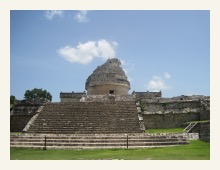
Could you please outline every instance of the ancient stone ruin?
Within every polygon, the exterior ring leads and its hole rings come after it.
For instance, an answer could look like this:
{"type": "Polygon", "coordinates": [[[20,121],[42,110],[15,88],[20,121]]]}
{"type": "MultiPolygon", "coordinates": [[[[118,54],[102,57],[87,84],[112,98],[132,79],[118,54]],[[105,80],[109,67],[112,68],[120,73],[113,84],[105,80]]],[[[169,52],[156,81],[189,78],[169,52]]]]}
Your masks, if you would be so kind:
{"type": "Polygon", "coordinates": [[[94,71],[88,78],[86,82],[85,89],[87,90],[87,94],[90,95],[119,95],[128,95],[128,91],[130,90],[130,84],[125,73],[120,66],[121,64],[119,60],[115,58],[116,59],[111,59],[107,60],[107,62],[102,65],[97,67],[94,71]]]}
{"type": "MultiPolygon", "coordinates": [[[[130,84],[121,66],[120,60],[115,58],[107,60],[103,65],[97,67],[90,76],[86,80],[84,92],[60,92],[60,102],[53,102],[51,103],[39,101],[34,102],[22,101],[16,103],[11,113],[11,131],[22,131],[26,133],[26,140],[34,139],[33,134],[39,140],[44,140],[45,134],[55,142],[50,144],[50,148],[61,146],[75,148],[89,148],[94,147],[98,148],[109,147],[119,147],[124,148],[128,147],[128,142],[130,147],[143,147],[182,144],[187,144],[190,131],[199,133],[199,137],[209,142],[210,99],[210,96],[203,96],[199,95],[193,96],[179,96],[171,98],[166,98],[162,97],[162,92],[138,92],[134,91],[129,95],[130,84]],[[153,138],[153,136],[143,133],[145,129],[158,128],[175,128],[177,127],[184,127],[186,131],[181,134],[172,134],[172,136],[165,134],[161,136],[154,135],[155,139],[151,139],[152,143],[146,141],[146,138],[153,138]],[[58,140],[67,138],[69,134],[68,141],[65,139],[66,143],[59,144],[58,140]],[[201,121],[206,119],[205,123],[188,123],[194,121],[201,121]],[[96,140],[99,141],[99,145],[95,142],[96,140]],[[29,133],[30,139],[27,136],[29,133]],[[132,144],[127,141],[132,141],[132,144]],[[154,140],[159,142],[153,142],[154,140]]],[[[22,139],[15,135],[11,135],[11,145],[19,147],[28,147],[23,143],[18,144],[22,139]]],[[[36,146],[40,147],[44,146],[43,142],[36,146]]]]}

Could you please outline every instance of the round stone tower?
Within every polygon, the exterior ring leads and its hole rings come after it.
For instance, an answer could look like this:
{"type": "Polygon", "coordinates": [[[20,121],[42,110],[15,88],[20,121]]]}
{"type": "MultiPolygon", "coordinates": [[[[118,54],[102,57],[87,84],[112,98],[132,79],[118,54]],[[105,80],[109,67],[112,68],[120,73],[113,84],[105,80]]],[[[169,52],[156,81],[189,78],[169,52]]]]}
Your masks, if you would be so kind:
{"type": "Polygon", "coordinates": [[[85,89],[87,90],[87,94],[90,95],[110,95],[108,94],[115,95],[128,95],[128,91],[130,90],[130,83],[127,79],[127,77],[121,67],[120,68],[121,63],[119,59],[115,58],[113,59],[108,59],[107,62],[100,66],[98,66],[88,78],[86,82],[85,89]]]}

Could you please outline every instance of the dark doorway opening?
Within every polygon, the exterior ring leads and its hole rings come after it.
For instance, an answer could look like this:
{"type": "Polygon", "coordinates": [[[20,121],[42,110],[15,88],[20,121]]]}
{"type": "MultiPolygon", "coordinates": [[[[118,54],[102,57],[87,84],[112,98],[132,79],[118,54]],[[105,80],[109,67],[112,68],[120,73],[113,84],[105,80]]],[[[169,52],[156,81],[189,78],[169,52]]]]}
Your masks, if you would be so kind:
{"type": "Polygon", "coordinates": [[[110,95],[114,95],[114,90],[110,90],[109,93],[110,95]]]}

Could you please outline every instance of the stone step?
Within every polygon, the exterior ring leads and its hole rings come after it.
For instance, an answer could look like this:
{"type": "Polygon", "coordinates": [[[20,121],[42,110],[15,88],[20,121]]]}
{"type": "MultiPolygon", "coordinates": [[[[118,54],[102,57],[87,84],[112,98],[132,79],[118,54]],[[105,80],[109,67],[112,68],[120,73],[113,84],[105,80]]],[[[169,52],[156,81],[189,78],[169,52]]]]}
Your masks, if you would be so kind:
{"type": "MultiPolygon", "coordinates": [[[[66,147],[60,146],[48,146],[45,148],[50,149],[113,149],[111,148],[124,149],[128,147],[124,146],[113,146],[115,147],[111,146],[88,146],[90,147],[86,146],[64,146],[66,147]]],[[[20,148],[33,148],[44,149],[44,146],[38,146],[28,145],[30,146],[24,145],[13,145],[13,147],[20,148]]],[[[136,148],[134,147],[129,147],[132,148],[136,148]]]]}
{"type": "Polygon", "coordinates": [[[126,132],[124,133],[133,132],[141,132],[136,106],[134,101],[128,101],[126,102],[84,102],[62,103],[50,103],[46,104],[33,123],[27,131],[33,133],[52,133],[57,134],[61,133],[65,134],[70,133],[106,133],[119,133],[126,132]]]}
{"type": "Polygon", "coordinates": [[[91,116],[95,114],[101,115],[116,114],[120,113],[125,115],[128,114],[134,114],[138,111],[137,110],[133,110],[125,109],[127,110],[122,111],[124,110],[119,111],[109,110],[101,110],[99,113],[98,111],[86,112],[89,110],[82,110],[76,111],[72,112],[74,111],[64,110],[59,110],[61,111],[57,110],[52,112],[44,111],[48,113],[47,114],[51,116],[52,115],[62,115],[62,111],[63,113],[68,112],[67,115],[74,115],[80,113],[84,115],[89,115],[87,116],[91,115],[91,116]]]}
{"type": "MultiPolygon", "coordinates": [[[[64,139],[50,138],[46,138],[47,142],[88,142],[92,143],[97,142],[102,143],[119,142],[124,142],[128,140],[125,138],[117,139],[119,138],[105,139],[102,138],[98,139],[99,138],[93,139],[64,139]]],[[[166,142],[173,141],[171,142],[184,141],[188,141],[185,139],[178,139],[174,138],[166,139],[159,139],[155,138],[153,139],[127,139],[131,142],[166,142]]],[[[42,142],[46,139],[42,138],[36,138],[32,139],[22,138],[24,139],[20,138],[14,139],[12,137],[11,142],[42,142]]]]}
{"type": "MultiPolygon", "coordinates": [[[[58,117],[61,119],[55,118],[54,119],[50,117],[46,118],[45,116],[45,118],[39,117],[38,120],[35,121],[39,123],[42,122],[43,122],[43,123],[47,121],[49,122],[50,121],[59,123],[60,122],[74,122],[72,123],[79,121],[84,122],[82,121],[92,122],[90,123],[95,123],[101,121],[105,122],[120,121],[127,120],[129,124],[130,123],[133,123],[128,121],[137,120],[135,119],[137,118],[133,117],[134,115],[132,115],[132,118],[131,116],[127,117],[101,117],[97,118],[99,117],[94,117],[90,119],[88,116],[88,118],[80,117],[82,118],[77,117],[79,118],[70,117],[68,118],[58,117]]],[[[138,115],[135,115],[135,117],[136,116],[138,115]]]]}
{"type": "MultiPolygon", "coordinates": [[[[76,149],[127,149],[127,147],[128,146],[88,146],[90,147],[86,146],[64,146],[66,147],[60,146],[47,146],[46,149],[69,149],[67,150],[76,149]]],[[[151,148],[168,147],[165,145],[160,145],[156,146],[130,146],[128,147],[129,149],[140,148],[151,148]]],[[[44,149],[44,147],[42,146],[30,146],[32,145],[28,146],[24,145],[25,146],[19,145],[15,145],[12,147],[23,148],[33,148],[44,149]]],[[[175,145],[169,145],[169,147],[173,146],[177,146],[175,145]]]]}
{"type": "MultiPolygon", "coordinates": [[[[87,142],[75,142],[71,143],[71,142],[66,143],[58,142],[48,142],[47,141],[46,146],[127,146],[127,142],[125,141],[123,142],[103,142],[105,143],[99,142],[95,143],[87,142]]],[[[167,142],[128,142],[128,145],[131,146],[149,146],[166,145],[175,145],[188,144],[188,142],[182,141],[177,142],[171,141],[167,142]]],[[[13,145],[17,145],[15,146],[22,145],[30,145],[44,146],[44,142],[12,142],[11,145],[13,148],[13,145]]]]}
{"type": "MultiPolygon", "coordinates": [[[[47,131],[40,131],[39,134],[51,134],[49,133],[57,134],[61,134],[59,133],[66,134],[85,134],[92,133],[96,134],[94,133],[98,134],[107,133],[105,134],[110,134],[113,132],[111,131],[91,131],[93,132],[85,131],[76,131],[78,132],[74,131],[53,131],[55,132],[47,131]]],[[[121,132],[117,132],[120,133],[126,133],[126,131],[119,131],[121,132]]],[[[133,132],[135,132],[134,130],[133,132]]]]}
{"type": "MultiPolygon", "coordinates": [[[[77,135],[72,135],[56,134],[58,135],[51,134],[45,135],[47,134],[24,134],[18,135],[14,134],[16,135],[11,135],[11,147],[43,148],[45,144],[45,137],[46,135],[46,144],[47,148],[65,148],[69,149],[80,148],[127,148],[127,134],[91,134],[85,135],[81,134],[77,135]]],[[[155,147],[170,146],[187,144],[189,143],[184,133],[182,134],[171,134],[163,135],[157,134],[159,135],[139,134],[130,134],[128,137],[128,144],[129,148],[148,147],[155,147]]]]}
{"type": "Polygon", "coordinates": [[[185,133],[181,134],[171,134],[163,135],[157,134],[159,135],[144,134],[121,134],[119,133],[114,135],[114,134],[75,134],[53,134],[38,134],[24,133],[26,134],[16,135],[11,135],[11,139],[20,139],[24,138],[27,139],[44,138],[45,136],[49,139],[122,139],[127,138],[127,135],[129,139],[155,139],[153,138],[160,139],[176,139],[174,138],[186,139],[187,137],[187,135],[185,133]]]}
{"type": "MultiPolygon", "coordinates": [[[[64,129],[73,129],[81,127],[93,129],[101,129],[99,128],[106,129],[119,129],[113,125],[116,125],[114,124],[95,124],[93,125],[89,124],[91,125],[87,124],[81,124],[69,125],[65,124],[61,125],[51,125],[39,124],[36,126],[37,125],[33,126],[33,128],[40,129],[49,129],[47,128],[51,129],[49,128],[61,129],[59,128],[64,129]]],[[[126,127],[126,129],[134,129],[131,127],[127,128],[126,126],[127,126],[127,124],[125,125],[121,125],[121,128],[126,127]]],[[[134,124],[128,124],[131,125],[136,125],[134,124]]]]}
{"type": "Polygon", "coordinates": [[[78,124],[76,123],[81,124],[89,123],[92,124],[101,124],[106,123],[104,124],[115,123],[113,122],[118,123],[118,122],[126,124],[128,123],[131,124],[136,124],[138,123],[133,120],[134,119],[118,120],[113,119],[111,120],[99,120],[101,121],[96,120],[92,121],[94,120],[87,121],[81,120],[75,120],[71,122],[66,121],[50,120],[52,121],[48,120],[44,121],[45,120],[39,120],[35,122],[37,126],[38,125],[41,125],[46,123],[49,124],[64,124],[62,123],[71,124],[78,124]]]}
{"type": "MultiPolygon", "coordinates": [[[[63,133],[66,134],[66,133],[73,134],[80,134],[80,132],[84,134],[88,134],[94,132],[94,133],[97,132],[97,134],[107,133],[110,134],[116,129],[100,129],[102,128],[94,130],[89,129],[79,130],[78,129],[68,130],[62,129],[64,130],[54,129],[40,129],[33,130],[32,134],[33,133],[37,133],[35,131],[37,130],[39,134],[40,133],[43,133],[48,134],[57,132],[55,133],[57,134],[63,133]]],[[[137,131],[130,129],[132,130],[127,129],[129,130],[122,130],[116,132],[118,133],[134,133],[137,131]]],[[[27,132],[30,133],[31,133],[31,131],[27,132]]]]}
{"type": "MultiPolygon", "coordinates": [[[[109,132],[107,133],[114,131],[118,129],[105,129],[99,128],[101,129],[96,128],[98,129],[94,129],[84,128],[82,131],[82,129],[80,130],[76,128],[77,129],[57,129],[49,128],[47,129],[33,129],[33,131],[40,131],[38,132],[39,134],[41,130],[42,132],[46,132],[47,131],[52,133],[53,132],[54,134],[55,130],[57,132],[72,132],[74,135],[75,131],[76,133],[79,132],[88,132],[86,133],[96,132],[97,130],[98,133],[103,131],[104,132],[109,132]]],[[[119,133],[123,132],[125,133],[129,133],[136,132],[135,130],[131,129],[128,129],[124,130],[120,130],[116,131],[119,133]]],[[[32,130],[28,131],[31,132],[31,131],[32,130]]]]}

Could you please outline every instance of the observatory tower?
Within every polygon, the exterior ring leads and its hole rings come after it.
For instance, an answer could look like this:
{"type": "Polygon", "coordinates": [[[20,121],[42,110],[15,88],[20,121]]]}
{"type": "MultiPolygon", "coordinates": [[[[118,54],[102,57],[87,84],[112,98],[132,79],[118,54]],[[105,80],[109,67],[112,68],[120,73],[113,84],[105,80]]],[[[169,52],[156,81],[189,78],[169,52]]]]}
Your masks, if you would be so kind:
{"type": "Polygon", "coordinates": [[[120,60],[116,58],[112,58],[114,59],[109,59],[102,65],[97,67],[93,72],[87,79],[85,86],[85,88],[87,91],[87,95],[110,95],[108,94],[115,95],[128,95],[128,91],[130,90],[130,82],[128,81],[124,71],[123,70],[120,66],[121,64],[120,60]]]}

